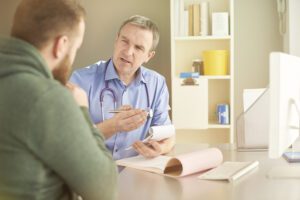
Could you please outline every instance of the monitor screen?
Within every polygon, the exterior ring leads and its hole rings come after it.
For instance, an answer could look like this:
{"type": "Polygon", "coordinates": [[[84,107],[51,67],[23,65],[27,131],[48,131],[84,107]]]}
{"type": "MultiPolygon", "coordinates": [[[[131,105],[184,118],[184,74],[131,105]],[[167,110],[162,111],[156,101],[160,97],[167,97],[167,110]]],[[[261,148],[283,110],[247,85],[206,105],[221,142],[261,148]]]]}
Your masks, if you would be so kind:
{"type": "Polygon", "coordinates": [[[300,119],[299,115],[300,95],[300,57],[298,57],[287,54],[276,52],[271,52],[270,57],[269,69],[270,77],[269,75],[270,81],[269,88],[270,92],[269,107],[269,158],[277,158],[281,156],[294,142],[297,138],[299,134],[299,123],[300,119]]]}

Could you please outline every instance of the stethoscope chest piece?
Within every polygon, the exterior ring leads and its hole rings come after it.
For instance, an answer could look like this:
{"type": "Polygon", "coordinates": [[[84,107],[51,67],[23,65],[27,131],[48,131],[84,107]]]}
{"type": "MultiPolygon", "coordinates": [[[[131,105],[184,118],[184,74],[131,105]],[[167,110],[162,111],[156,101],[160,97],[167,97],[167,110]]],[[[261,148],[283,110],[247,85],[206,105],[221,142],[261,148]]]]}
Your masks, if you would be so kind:
{"type": "Polygon", "coordinates": [[[148,111],[148,117],[151,118],[153,117],[153,110],[149,108],[148,111]]]}

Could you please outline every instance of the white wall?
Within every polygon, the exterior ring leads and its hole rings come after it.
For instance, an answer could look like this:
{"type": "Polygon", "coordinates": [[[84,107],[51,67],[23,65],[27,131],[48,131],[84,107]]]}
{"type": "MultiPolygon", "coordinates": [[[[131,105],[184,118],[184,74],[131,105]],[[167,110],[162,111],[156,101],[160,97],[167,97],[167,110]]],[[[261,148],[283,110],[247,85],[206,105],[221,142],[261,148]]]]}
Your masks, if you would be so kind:
{"type": "MultiPolygon", "coordinates": [[[[160,42],[155,56],[146,66],[157,71],[166,77],[170,92],[170,32],[170,13],[169,6],[170,8],[169,0],[128,0],[124,1],[116,0],[89,0],[87,1],[82,1],[83,5],[87,11],[86,32],[83,44],[77,55],[74,65],[75,68],[83,67],[96,62],[100,59],[108,59],[112,53],[114,40],[119,27],[122,21],[126,19],[130,16],[136,14],[144,15],[150,18],[156,22],[160,31],[160,42]]],[[[8,35],[12,22],[13,14],[17,5],[20,0],[0,0],[0,34],[8,35]]]]}
{"type": "Polygon", "coordinates": [[[293,55],[298,56],[300,57],[300,23],[299,25],[300,14],[299,9],[300,11],[300,1],[298,0],[287,0],[286,21],[286,32],[284,35],[284,46],[285,52],[289,53],[293,55]]]}
{"type": "Polygon", "coordinates": [[[234,23],[235,23],[235,66],[235,116],[239,115],[242,111],[242,93],[244,88],[254,88],[267,87],[269,80],[268,78],[269,74],[269,53],[272,51],[283,51],[282,42],[283,40],[279,33],[277,9],[277,5],[275,0],[236,0],[234,5],[235,9],[234,23]]]}

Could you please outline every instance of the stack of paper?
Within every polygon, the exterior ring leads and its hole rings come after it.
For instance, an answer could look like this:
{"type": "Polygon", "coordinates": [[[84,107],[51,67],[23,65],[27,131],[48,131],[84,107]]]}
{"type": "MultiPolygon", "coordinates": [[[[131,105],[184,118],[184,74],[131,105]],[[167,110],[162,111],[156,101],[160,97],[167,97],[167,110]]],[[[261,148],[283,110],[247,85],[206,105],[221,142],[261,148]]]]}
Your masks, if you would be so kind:
{"type": "Polygon", "coordinates": [[[222,163],[223,156],[220,150],[216,148],[209,148],[207,149],[201,150],[187,153],[179,155],[175,157],[164,156],[160,156],[150,159],[145,158],[141,156],[132,157],[119,160],[116,161],[117,165],[129,167],[156,173],[168,176],[175,177],[179,177],[184,176],[198,172],[204,171],[215,167],[222,163]]]}

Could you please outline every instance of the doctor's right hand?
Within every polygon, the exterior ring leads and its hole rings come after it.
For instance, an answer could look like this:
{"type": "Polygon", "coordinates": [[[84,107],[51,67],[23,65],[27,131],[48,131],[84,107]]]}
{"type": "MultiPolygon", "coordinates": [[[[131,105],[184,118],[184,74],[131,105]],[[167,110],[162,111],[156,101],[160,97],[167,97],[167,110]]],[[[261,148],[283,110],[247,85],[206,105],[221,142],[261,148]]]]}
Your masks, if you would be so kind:
{"type": "Polygon", "coordinates": [[[147,112],[143,110],[139,109],[135,109],[130,106],[123,106],[118,109],[118,110],[122,110],[122,112],[117,113],[111,118],[102,122],[102,123],[97,124],[97,126],[101,132],[102,132],[106,139],[107,139],[118,132],[126,132],[134,130],[138,128],[146,122],[147,118],[147,112]]]}
{"type": "Polygon", "coordinates": [[[143,110],[139,109],[135,109],[124,106],[119,109],[120,110],[122,110],[122,112],[115,114],[113,118],[111,119],[115,120],[115,124],[116,132],[121,132],[125,131],[126,132],[134,130],[138,128],[146,122],[147,118],[147,112],[143,110]]]}

